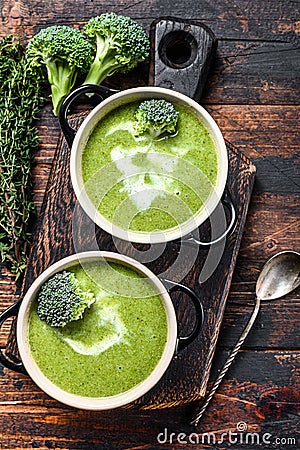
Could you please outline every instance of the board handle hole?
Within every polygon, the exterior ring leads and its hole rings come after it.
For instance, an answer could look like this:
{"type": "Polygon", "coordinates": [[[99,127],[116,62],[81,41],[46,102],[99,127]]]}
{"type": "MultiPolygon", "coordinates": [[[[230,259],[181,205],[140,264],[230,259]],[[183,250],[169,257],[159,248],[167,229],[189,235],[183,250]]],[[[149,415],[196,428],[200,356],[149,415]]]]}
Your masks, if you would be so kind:
{"type": "Polygon", "coordinates": [[[196,40],[192,34],[186,31],[174,31],[169,33],[163,37],[160,43],[158,51],[160,59],[168,66],[172,68],[184,68],[190,66],[194,61],[196,57],[197,53],[197,49],[198,45],[196,40]]]}

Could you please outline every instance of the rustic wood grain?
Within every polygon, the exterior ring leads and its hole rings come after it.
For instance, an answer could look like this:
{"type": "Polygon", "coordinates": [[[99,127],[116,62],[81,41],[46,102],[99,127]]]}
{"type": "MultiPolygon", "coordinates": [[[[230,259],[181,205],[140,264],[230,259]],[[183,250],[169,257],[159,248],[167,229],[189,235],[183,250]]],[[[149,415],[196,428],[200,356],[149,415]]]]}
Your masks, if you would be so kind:
{"type": "MultiPolygon", "coordinates": [[[[1,411],[1,428],[0,433],[2,448],[6,449],[17,448],[50,448],[79,450],[94,448],[101,449],[174,448],[167,444],[158,445],[156,436],[167,428],[169,432],[183,432],[188,435],[195,432],[195,428],[187,426],[187,421],[192,409],[185,407],[179,407],[168,410],[137,411],[131,410],[98,412],[74,410],[56,402],[42,392],[29,378],[22,375],[7,374],[5,369],[0,378],[3,394],[0,401],[1,411]],[[30,410],[30,421],[23,415],[25,409],[30,410]],[[26,421],[26,429],[23,422],[17,419],[22,415],[26,421]],[[142,441],[141,445],[135,444],[142,441]]],[[[294,388],[299,374],[299,355],[295,353],[270,351],[266,354],[262,352],[242,352],[230,370],[228,376],[231,382],[225,381],[221,390],[213,400],[207,413],[206,419],[197,433],[215,433],[218,440],[224,431],[236,431],[237,423],[245,421],[250,432],[271,433],[274,438],[278,436],[297,436],[297,414],[299,410],[299,392],[294,388]],[[277,424],[279,420],[282,425],[279,431],[277,424]],[[248,373],[253,373],[250,382],[248,373]],[[256,370],[252,371],[255,364],[256,370]]],[[[227,357],[227,352],[218,351],[215,366],[219,365],[227,357]]],[[[175,441],[179,448],[217,448],[213,443],[203,447],[180,445],[175,441]]],[[[239,448],[254,449],[249,444],[239,448]]],[[[266,449],[262,443],[254,448],[266,449]]],[[[226,437],[223,449],[229,444],[226,437]]],[[[217,367],[214,367],[213,376],[216,376],[217,367]]],[[[292,450],[298,448],[291,445],[292,450]]]]}
{"type": "MultiPolygon", "coordinates": [[[[134,3],[130,0],[126,1],[110,1],[108,5],[98,2],[86,1],[79,17],[72,1],[61,2],[57,0],[46,2],[41,5],[37,0],[23,1],[4,0],[2,9],[0,37],[10,32],[20,34],[25,43],[43,27],[55,24],[75,25],[81,27],[94,15],[110,10],[129,15],[135,19],[147,30],[154,19],[167,15],[188,19],[195,19],[204,23],[214,32],[219,42],[217,57],[207,89],[208,93],[203,99],[208,103],[233,103],[298,104],[300,59],[299,40],[299,3],[295,1],[271,2],[263,2],[258,8],[255,2],[241,1],[235,2],[218,0],[211,5],[207,2],[188,0],[172,1],[146,0],[134,3]]],[[[139,78],[139,84],[146,84],[147,77],[143,80],[140,71],[136,71],[134,76],[139,78]]]]}
{"type": "Polygon", "coordinates": [[[129,15],[143,24],[148,28],[152,20],[165,15],[172,15],[186,19],[193,18],[205,21],[211,28],[215,28],[224,39],[250,39],[259,40],[268,39],[276,42],[289,41],[297,44],[299,31],[299,5],[297,1],[291,1],[255,3],[250,3],[246,0],[240,0],[236,2],[229,0],[217,0],[213,4],[196,0],[185,0],[184,4],[181,0],[167,0],[163,2],[159,0],[149,0],[134,2],[130,0],[103,2],[86,1],[80,11],[80,18],[72,0],[63,1],[51,0],[42,5],[38,0],[21,1],[5,0],[2,9],[2,33],[10,31],[17,32],[22,32],[26,35],[30,35],[44,26],[60,23],[65,24],[75,23],[80,25],[86,22],[91,16],[110,11],[129,15]]]}
{"type": "MultiPolygon", "coordinates": [[[[299,251],[299,191],[297,186],[299,170],[299,2],[291,0],[274,1],[218,0],[211,2],[199,0],[145,0],[77,1],[75,9],[73,1],[48,0],[48,2],[3,0],[0,6],[0,37],[12,32],[19,34],[25,42],[44,26],[55,24],[74,24],[80,27],[93,15],[110,10],[127,14],[136,19],[148,31],[152,21],[163,14],[199,20],[211,28],[219,40],[215,63],[210,73],[202,102],[218,123],[225,137],[256,163],[258,171],[243,238],[228,299],[211,376],[213,380],[233,345],[250,311],[257,276],[266,259],[277,251],[292,248],[299,251]]],[[[255,327],[246,342],[246,351],[239,355],[202,420],[197,432],[203,433],[215,431],[218,437],[229,430],[235,431],[237,422],[244,421],[252,432],[269,432],[274,437],[296,437],[299,429],[299,369],[298,363],[299,289],[286,298],[263,307],[255,327]]],[[[62,408],[41,393],[29,379],[4,369],[0,378],[0,447],[8,449],[38,448],[91,449],[193,449],[199,446],[178,443],[158,445],[155,437],[167,427],[172,433],[190,432],[186,425],[191,413],[191,407],[146,411],[126,410],[102,413],[88,413],[62,408]]],[[[57,121],[52,114],[49,102],[41,113],[39,126],[41,141],[35,170],[36,204],[39,212],[59,133],[57,121]]],[[[124,76],[114,76],[105,83],[113,87],[120,85],[127,87],[147,84],[148,68],[146,63],[138,70],[124,76]]],[[[2,269],[0,283],[1,310],[16,299],[14,279],[8,272],[2,269]]],[[[4,348],[9,329],[8,324],[1,336],[0,346],[4,348]]],[[[299,440],[297,446],[277,445],[280,450],[299,448],[299,440]]],[[[254,449],[252,445],[242,444],[234,447],[245,450],[254,449]]],[[[217,448],[228,448],[230,442],[226,441],[217,448]]],[[[216,445],[212,443],[200,447],[215,449],[216,445]]]]}

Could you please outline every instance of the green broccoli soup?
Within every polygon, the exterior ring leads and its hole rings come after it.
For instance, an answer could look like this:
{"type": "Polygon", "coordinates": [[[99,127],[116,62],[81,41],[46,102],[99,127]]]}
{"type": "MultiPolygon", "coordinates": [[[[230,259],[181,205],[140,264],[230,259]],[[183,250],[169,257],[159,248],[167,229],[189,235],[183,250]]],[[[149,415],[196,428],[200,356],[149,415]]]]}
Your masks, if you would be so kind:
{"type": "Polygon", "coordinates": [[[92,203],[107,220],[123,229],[138,232],[148,232],[173,228],[183,223],[200,210],[215,186],[218,172],[218,159],[214,141],[206,127],[192,111],[180,105],[174,105],[179,114],[176,131],[156,138],[145,133],[137,136],[134,130],[135,112],[139,105],[138,101],[115,108],[99,121],[89,137],[82,155],[82,176],[86,192],[92,203]]]}
{"type": "Polygon", "coordinates": [[[115,395],[127,391],[147,378],[159,362],[165,348],[167,337],[167,318],[163,302],[152,282],[133,269],[122,264],[103,261],[85,263],[83,267],[79,264],[69,269],[75,276],[81,289],[94,293],[96,301],[85,310],[81,319],[72,321],[62,327],[52,327],[38,317],[36,300],[31,312],[29,323],[29,346],[33,357],[40,369],[49,380],[62,389],[70,393],[90,397],[103,397],[115,395]]]}

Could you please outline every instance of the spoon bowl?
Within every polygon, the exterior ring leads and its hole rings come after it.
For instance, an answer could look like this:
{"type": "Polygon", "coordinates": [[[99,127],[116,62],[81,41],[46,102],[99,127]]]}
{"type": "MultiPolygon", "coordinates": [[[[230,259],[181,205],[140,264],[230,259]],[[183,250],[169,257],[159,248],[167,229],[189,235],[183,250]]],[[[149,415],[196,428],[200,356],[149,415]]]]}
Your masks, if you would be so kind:
{"type": "Polygon", "coordinates": [[[293,251],[284,251],[275,255],[268,260],[264,266],[257,281],[256,288],[256,295],[262,300],[274,300],[280,298],[294,290],[300,283],[300,254],[293,251]]]}

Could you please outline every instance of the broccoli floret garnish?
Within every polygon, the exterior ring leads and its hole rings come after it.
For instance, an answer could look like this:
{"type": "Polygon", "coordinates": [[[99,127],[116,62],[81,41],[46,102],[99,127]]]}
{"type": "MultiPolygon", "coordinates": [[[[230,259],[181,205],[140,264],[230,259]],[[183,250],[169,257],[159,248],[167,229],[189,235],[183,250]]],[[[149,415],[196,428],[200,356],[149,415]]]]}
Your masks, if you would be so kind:
{"type": "Polygon", "coordinates": [[[37,311],[39,318],[48,324],[55,327],[63,327],[68,323],[80,319],[83,315],[85,309],[91,306],[95,301],[95,295],[91,292],[83,291],[80,287],[77,279],[73,273],[64,271],[54,275],[43,284],[38,295],[37,302],[38,302],[37,311]]]}
{"type": "Polygon", "coordinates": [[[129,17],[115,14],[116,13],[105,13],[99,16],[91,18],[84,28],[84,31],[87,37],[94,46],[96,50],[96,55],[85,80],[83,84],[100,84],[106,77],[110,76],[117,71],[124,73],[132,69],[148,57],[150,49],[150,43],[148,38],[141,26],[129,17]]]}
{"type": "Polygon", "coordinates": [[[179,114],[174,107],[172,103],[162,99],[152,99],[141,102],[135,113],[135,120],[134,125],[135,135],[139,136],[145,133],[149,134],[151,137],[156,138],[167,133],[175,133],[179,114]]]}
{"type": "Polygon", "coordinates": [[[88,72],[90,66],[93,58],[93,46],[87,41],[79,30],[66,26],[50,26],[42,30],[30,40],[27,49],[26,54],[33,67],[39,68],[44,65],[47,70],[48,80],[51,86],[53,109],[54,114],[57,115],[61,104],[63,100],[69,93],[75,84],[78,74],[88,72]]]}

